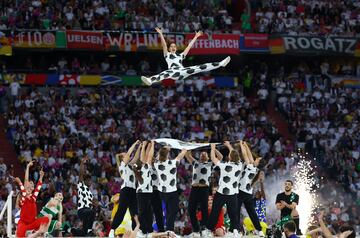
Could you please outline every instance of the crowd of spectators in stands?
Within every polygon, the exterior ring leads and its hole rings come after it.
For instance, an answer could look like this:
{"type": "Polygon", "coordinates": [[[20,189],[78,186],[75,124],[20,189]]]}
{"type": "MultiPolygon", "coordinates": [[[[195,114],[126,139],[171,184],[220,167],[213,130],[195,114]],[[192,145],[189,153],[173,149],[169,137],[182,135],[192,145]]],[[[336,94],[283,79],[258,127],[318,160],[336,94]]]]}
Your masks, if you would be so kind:
{"type": "MultiPolygon", "coordinates": [[[[296,35],[306,34],[307,35],[341,35],[354,36],[360,34],[360,16],[359,12],[360,4],[356,1],[320,0],[314,1],[310,0],[294,1],[279,1],[276,0],[272,1],[252,1],[253,9],[252,21],[242,22],[242,29],[264,33],[286,33],[296,35]]],[[[241,17],[244,19],[250,19],[246,14],[241,17]]]]}
{"type": "MultiPolygon", "coordinates": [[[[195,85],[183,84],[174,89],[131,89],[111,87],[94,89],[80,88],[76,90],[49,88],[44,91],[36,88],[22,89],[18,97],[12,98],[13,106],[7,109],[8,135],[11,139],[22,161],[37,160],[39,166],[43,167],[47,175],[44,180],[44,191],[40,196],[44,202],[54,189],[63,191],[66,210],[66,219],[72,223],[76,217],[76,192],[75,185],[77,181],[79,158],[88,155],[91,161],[89,170],[93,176],[92,192],[99,201],[99,211],[103,220],[109,215],[109,204],[101,205],[103,201],[107,201],[110,196],[120,191],[120,182],[114,159],[115,153],[126,150],[131,142],[138,138],[143,139],[162,137],[170,137],[188,141],[216,141],[245,139],[254,145],[257,152],[265,156],[269,156],[271,145],[278,140],[277,130],[264,114],[259,114],[253,110],[250,104],[238,90],[201,90],[195,85]],[[70,179],[64,181],[65,176],[70,179]]],[[[178,221],[184,221],[179,226],[189,227],[186,208],[184,209],[190,189],[191,174],[189,170],[189,164],[184,162],[178,168],[179,186],[182,196],[178,221]]]]}
{"type": "Polygon", "coordinates": [[[65,4],[58,0],[33,0],[15,1],[5,0],[0,2],[0,30],[11,29],[36,29],[59,30],[71,29],[80,30],[128,30],[151,31],[157,26],[162,27],[164,32],[192,32],[200,29],[209,32],[223,32],[244,33],[248,32],[271,33],[339,35],[353,36],[360,33],[360,26],[359,3],[355,1],[322,0],[314,1],[303,0],[299,1],[292,0],[284,1],[277,0],[267,1],[244,1],[244,5],[241,9],[237,4],[224,1],[157,1],[123,0],[69,1],[65,4]],[[237,15],[233,12],[233,8],[239,8],[237,15]],[[234,19],[240,19],[237,24],[234,19]]]}

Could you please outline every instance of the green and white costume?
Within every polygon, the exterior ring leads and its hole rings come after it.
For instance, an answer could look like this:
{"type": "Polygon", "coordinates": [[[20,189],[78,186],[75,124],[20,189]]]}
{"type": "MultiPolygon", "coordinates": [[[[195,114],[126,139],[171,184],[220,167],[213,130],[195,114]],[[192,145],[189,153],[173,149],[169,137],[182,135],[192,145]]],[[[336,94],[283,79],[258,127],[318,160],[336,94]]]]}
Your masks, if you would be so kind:
{"type": "Polygon", "coordinates": [[[55,229],[56,225],[58,221],[58,213],[59,213],[61,208],[59,204],[58,206],[54,207],[50,207],[44,206],[40,212],[38,216],[41,217],[43,217],[47,215],[52,215],[52,220],[50,221],[50,225],[48,229],[48,233],[52,233],[55,229]]]}

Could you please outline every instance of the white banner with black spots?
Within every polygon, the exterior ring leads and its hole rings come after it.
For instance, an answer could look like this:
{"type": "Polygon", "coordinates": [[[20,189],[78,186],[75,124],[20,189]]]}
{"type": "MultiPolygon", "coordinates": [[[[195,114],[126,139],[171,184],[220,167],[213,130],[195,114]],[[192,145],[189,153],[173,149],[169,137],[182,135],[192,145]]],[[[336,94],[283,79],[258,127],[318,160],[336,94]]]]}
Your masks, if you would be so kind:
{"type": "MultiPolygon", "coordinates": [[[[159,138],[154,140],[155,142],[165,146],[169,146],[170,148],[182,150],[182,149],[191,150],[197,149],[199,148],[206,147],[210,146],[210,143],[203,143],[189,142],[185,142],[180,140],[167,138],[159,138]]],[[[215,144],[219,144],[221,143],[217,143],[215,144]]]]}

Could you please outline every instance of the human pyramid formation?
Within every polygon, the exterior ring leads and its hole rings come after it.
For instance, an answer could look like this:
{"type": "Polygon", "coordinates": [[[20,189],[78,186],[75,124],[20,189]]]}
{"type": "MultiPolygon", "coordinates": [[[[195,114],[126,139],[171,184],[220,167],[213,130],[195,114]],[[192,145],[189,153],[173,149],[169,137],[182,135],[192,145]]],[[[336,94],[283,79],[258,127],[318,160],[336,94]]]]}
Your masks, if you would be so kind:
{"type": "MultiPolygon", "coordinates": [[[[193,230],[193,237],[200,237],[200,231],[203,237],[211,237],[215,234],[225,233],[225,229],[217,226],[219,216],[225,204],[230,218],[230,226],[229,233],[231,237],[239,237],[240,225],[240,209],[243,202],[255,229],[255,234],[265,237],[252,201],[253,185],[259,177],[262,165],[260,157],[255,158],[246,142],[241,141],[231,145],[227,140],[224,144],[228,151],[228,155],[224,157],[216,148],[216,144],[211,144],[210,156],[208,152],[202,151],[198,160],[193,157],[191,151],[183,150],[173,159],[170,158],[170,147],[164,145],[155,156],[155,141],[145,142],[136,141],[126,152],[117,154],[116,159],[120,175],[123,181],[121,189],[118,209],[112,221],[109,237],[115,237],[115,231],[123,220],[127,209],[130,210],[132,221],[132,230],[125,233],[122,237],[177,237],[174,231],[174,225],[179,206],[179,195],[177,189],[177,165],[185,157],[192,166],[192,186],[188,204],[188,208],[193,230]],[[215,167],[219,168],[220,174],[215,194],[211,200],[212,204],[208,209],[208,204],[210,192],[210,178],[215,167]],[[153,219],[155,215],[158,233],[153,233],[153,219]],[[199,207],[201,212],[201,219],[199,224],[197,213],[199,207]],[[165,205],[165,225],[162,208],[162,201],[165,205]]],[[[41,187],[41,183],[44,173],[40,171],[40,178],[34,190],[33,183],[28,180],[28,172],[32,162],[27,165],[24,185],[16,178],[21,190],[20,206],[21,210],[16,233],[16,237],[25,237],[27,230],[38,230],[29,236],[35,237],[44,232],[50,233],[56,229],[66,229],[75,236],[96,236],[96,228],[93,224],[96,215],[93,209],[93,196],[89,188],[90,176],[86,175],[85,164],[88,160],[86,156],[81,161],[79,173],[78,192],[78,215],[83,225],[82,229],[63,227],[59,218],[62,212],[62,194],[58,193],[43,207],[40,215],[36,218],[36,199],[41,187]]]]}

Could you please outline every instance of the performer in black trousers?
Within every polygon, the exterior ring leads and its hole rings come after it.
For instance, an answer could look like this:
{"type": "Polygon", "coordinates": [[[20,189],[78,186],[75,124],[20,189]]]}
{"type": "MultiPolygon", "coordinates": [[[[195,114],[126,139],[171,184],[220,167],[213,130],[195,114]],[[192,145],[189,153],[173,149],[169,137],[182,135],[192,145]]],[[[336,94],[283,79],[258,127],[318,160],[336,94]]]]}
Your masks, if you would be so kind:
{"type": "Polygon", "coordinates": [[[170,231],[174,231],[174,225],[176,217],[179,207],[179,195],[177,189],[177,163],[185,156],[186,150],[182,150],[175,159],[169,159],[169,154],[170,148],[166,146],[160,149],[159,154],[159,160],[155,162],[154,166],[157,172],[159,179],[159,186],[160,196],[166,207],[166,229],[170,231]]]}
{"type": "Polygon", "coordinates": [[[205,152],[201,152],[200,157],[200,161],[195,160],[190,151],[188,151],[185,156],[189,163],[193,166],[192,175],[192,185],[190,194],[189,199],[188,210],[192,226],[193,232],[193,237],[200,237],[200,228],[198,220],[196,216],[198,206],[199,206],[202,214],[201,225],[201,229],[205,229],[207,223],[208,217],[208,208],[209,186],[209,180],[211,173],[212,163],[208,162],[209,158],[208,154],[205,152]]]}
{"type": "Polygon", "coordinates": [[[257,167],[261,159],[259,156],[254,162],[253,156],[250,149],[246,143],[247,142],[239,141],[242,156],[245,162],[244,168],[241,174],[239,185],[238,202],[238,210],[239,210],[238,214],[240,218],[242,204],[244,204],[247,212],[256,230],[256,235],[259,235],[261,238],[266,236],[263,234],[259,219],[256,213],[255,209],[255,205],[253,195],[253,182],[255,178],[259,171],[257,167]]]}
{"type": "Polygon", "coordinates": [[[116,160],[119,170],[120,175],[123,179],[123,183],[121,187],[119,203],[119,207],[114,217],[111,225],[111,229],[109,233],[109,237],[114,237],[115,230],[116,230],[123,220],[127,209],[129,208],[132,219],[132,225],[134,230],[137,223],[139,223],[138,218],[137,204],[136,193],[136,184],[135,175],[133,170],[132,165],[136,163],[140,155],[141,144],[138,147],[133,159],[130,162],[130,156],[135,148],[140,142],[139,140],[134,143],[126,153],[121,153],[116,155],[116,160]]]}
{"type": "Polygon", "coordinates": [[[215,166],[219,167],[220,171],[219,187],[214,197],[213,204],[210,215],[208,220],[207,229],[203,233],[204,237],[212,237],[212,231],[218,221],[219,214],[225,203],[226,205],[230,220],[230,232],[233,232],[232,237],[236,238],[240,237],[238,232],[240,228],[240,224],[238,219],[237,198],[238,188],[238,184],[243,165],[241,164],[239,153],[233,149],[229,142],[225,142],[224,144],[229,150],[229,162],[224,162],[220,160],[223,158],[216,155],[215,148],[215,144],[211,144],[211,159],[215,166]]]}

